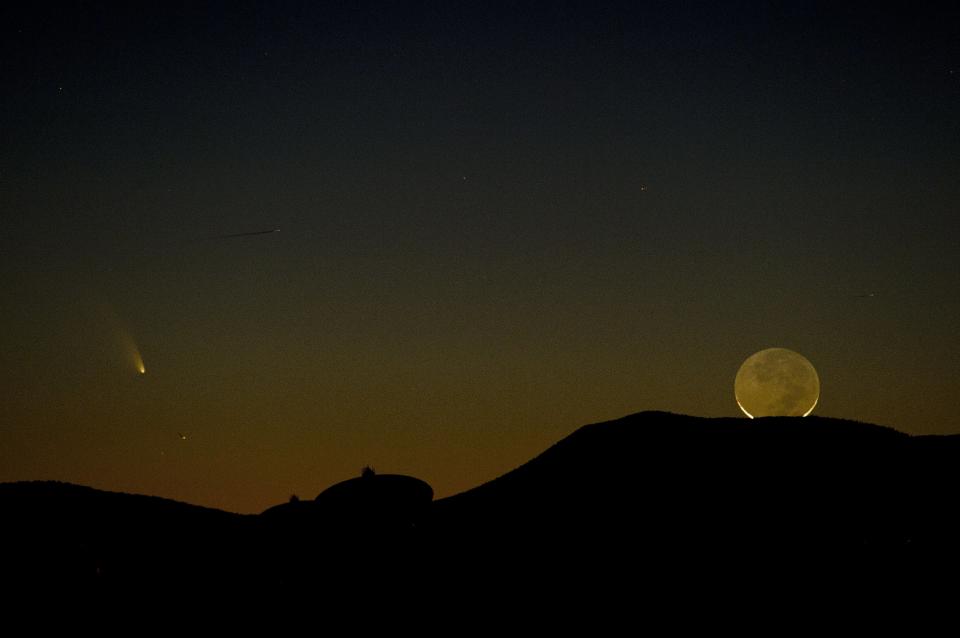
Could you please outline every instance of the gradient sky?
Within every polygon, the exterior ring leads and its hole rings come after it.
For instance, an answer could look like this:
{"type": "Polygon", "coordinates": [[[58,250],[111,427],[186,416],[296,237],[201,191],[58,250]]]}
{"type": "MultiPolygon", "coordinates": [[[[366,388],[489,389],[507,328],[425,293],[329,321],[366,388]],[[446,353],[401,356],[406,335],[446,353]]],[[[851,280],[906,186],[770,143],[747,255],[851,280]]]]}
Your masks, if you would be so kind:
{"type": "Polygon", "coordinates": [[[823,390],[816,414],[871,421],[911,433],[960,433],[956,407],[960,381],[960,252],[956,233],[960,182],[960,8],[946,14],[921,3],[753,2],[495,3],[293,2],[70,3],[0,9],[0,203],[5,229],[0,238],[0,481],[54,479],[256,513],[295,494],[307,499],[364,467],[423,478],[443,497],[482,483],[524,462],[581,425],[653,408],[703,416],[739,416],[732,385],[740,363],[755,351],[779,345],[803,353],[818,369],[823,390]],[[217,239],[210,237],[275,228],[280,233],[217,239]],[[137,374],[133,348],[142,354],[147,374],[137,374]]]}

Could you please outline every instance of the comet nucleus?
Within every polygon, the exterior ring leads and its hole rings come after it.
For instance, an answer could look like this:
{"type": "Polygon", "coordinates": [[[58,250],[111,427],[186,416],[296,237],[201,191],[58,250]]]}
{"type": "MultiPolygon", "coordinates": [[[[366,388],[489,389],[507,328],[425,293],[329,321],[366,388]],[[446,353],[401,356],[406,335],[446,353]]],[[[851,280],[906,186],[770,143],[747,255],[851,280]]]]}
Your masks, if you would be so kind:
{"type": "Polygon", "coordinates": [[[124,352],[132,364],[134,369],[140,374],[145,374],[145,365],[138,347],[131,334],[125,330],[120,330],[119,339],[124,352]]]}

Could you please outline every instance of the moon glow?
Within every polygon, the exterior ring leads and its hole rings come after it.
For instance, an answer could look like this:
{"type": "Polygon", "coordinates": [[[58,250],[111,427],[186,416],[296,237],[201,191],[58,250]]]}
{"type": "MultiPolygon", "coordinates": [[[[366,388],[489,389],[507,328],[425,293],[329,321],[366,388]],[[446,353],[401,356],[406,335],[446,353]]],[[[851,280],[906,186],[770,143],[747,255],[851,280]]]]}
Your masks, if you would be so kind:
{"type": "Polygon", "coordinates": [[[802,355],[784,348],[770,348],[755,353],[744,361],[736,376],[734,387],[736,401],[743,412],[750,418],[769,416],[806,416],[811,413],[819,400],[820,388],[819,378],[813,365],[802,355]]]}

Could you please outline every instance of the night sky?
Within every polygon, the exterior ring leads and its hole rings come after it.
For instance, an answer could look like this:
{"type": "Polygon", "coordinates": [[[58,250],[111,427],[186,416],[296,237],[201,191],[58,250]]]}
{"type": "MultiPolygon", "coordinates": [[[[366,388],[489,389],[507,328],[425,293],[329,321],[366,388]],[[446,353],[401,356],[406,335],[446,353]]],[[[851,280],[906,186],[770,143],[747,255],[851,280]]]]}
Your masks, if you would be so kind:
{"type": "Polygon", "coordinates": [[[732,394],[737,367],[757,350],[777,346],[802,352],[818,370],[823,392],[815,414],[864,420],[916,434],[960,433],[956,399],[960,390],[960,249],[956,230],[960,197],[960,8],[944,13],[932,3],[748,2],[430,3],[305,2],[72,3],[0,9],[0,283],[0,481],[55,479],[111,490],[145,493],[241,512],[258,512],[295,494],[310,499],[331,483],[358,475],[363,466],[421,477],[442,497],[485,482],[526,461],[580,426],[651,408],[701,416],[742,416],[732,394]]]}

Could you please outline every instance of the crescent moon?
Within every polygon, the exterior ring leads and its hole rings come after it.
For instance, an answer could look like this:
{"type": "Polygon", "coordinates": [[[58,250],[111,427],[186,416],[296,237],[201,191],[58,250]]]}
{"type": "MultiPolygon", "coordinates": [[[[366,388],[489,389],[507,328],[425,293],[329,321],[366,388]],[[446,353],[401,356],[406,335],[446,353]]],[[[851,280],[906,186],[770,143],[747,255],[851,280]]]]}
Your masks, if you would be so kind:
{"type": "Polygon", "coordinates": [[[735,398],[740,409],[750,418],[768,416],[808,416],[818,404],[820,393],[820,381],[814,366],[802,355],[784,348],[770,348],[755,353],[744,361],[736,376],[734,386],[735,398]]]}

